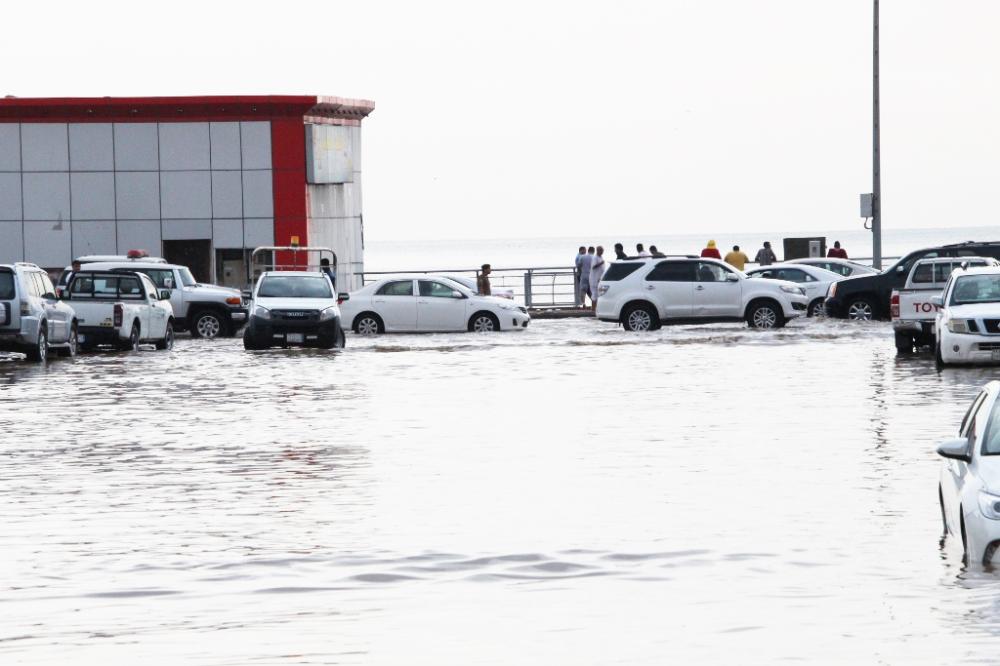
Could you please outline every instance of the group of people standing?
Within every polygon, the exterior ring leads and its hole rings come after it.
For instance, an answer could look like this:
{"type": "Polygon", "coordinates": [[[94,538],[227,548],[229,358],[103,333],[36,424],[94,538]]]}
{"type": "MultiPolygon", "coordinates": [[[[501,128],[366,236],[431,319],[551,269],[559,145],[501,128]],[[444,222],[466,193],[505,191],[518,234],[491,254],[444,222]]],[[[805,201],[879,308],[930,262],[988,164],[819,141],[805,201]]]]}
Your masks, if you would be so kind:
{"type": "MultiPolygon", "coordinates": [[[[591,300],[591,309],[595,309],[598,297],[597,287],[607,268],[603,246],[580,246],[575,261],[575,299],[578,306],[585,306],[587,297],[591,300]]],[[[715,240],[709,240],[699,256],[721,260],[741,271],[752,261],[736,244],[723,258],[718,248],[715,240]]],[[[636,255],[627,256],[622,243],[615,243],[614,248],[616,261],[632,258],[661,257],[666,256],[653,245],[646,249],[642,243],[636,243],[636,255]]],[[[778,262],[777,257],[773,250],[769,241],[765,241],[756,254],[752,262],[760,266],[768,266],[778,262]]],[[[847,252],[841,246],[840,241],[835,241],[834,247],[829,249],[827,257],[847,259],[847,252]]]]}

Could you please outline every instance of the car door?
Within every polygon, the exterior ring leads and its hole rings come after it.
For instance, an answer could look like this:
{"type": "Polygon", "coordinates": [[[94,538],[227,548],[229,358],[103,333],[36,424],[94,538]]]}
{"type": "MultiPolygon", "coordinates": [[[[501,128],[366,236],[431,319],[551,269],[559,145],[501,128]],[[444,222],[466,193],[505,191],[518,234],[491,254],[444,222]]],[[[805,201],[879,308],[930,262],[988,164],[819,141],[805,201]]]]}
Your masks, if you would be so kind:
{"type": "Polygon", "coordinates": [[[410,279],[401,280],[390,280],[377,289],[372,298],[373,309],[381,318],[387,331],[417,331],[417,299],[414,292],[414,280],[410,279]]]}
{"type": "MultiPolygon", "coordinates": [[[[959,506],[962,490],[968,477],[968,464],[964,461],[948,458],[945,463],[947,472],[941,475],[942,497],[952,530],[957,530],[959,523],[959,506]]],[[[959,437],[967,437],[969,444],[968,452],[971,454],[976,444],[977,434],[984,427],[987,420],[984,405],[991,403],[987,391],[982,391],[970,407],[962,421],[959,433],[959,437]]]]}
{"type": "Polygon", "coordinates": [[[165,302],[161,303],[156,285],[146,275],[141,275],[141,280],[145,289],[147,297],[147,308],[149,312],[149,337],[158,340],[165,338],[168,313],[164,306],[165,302]]]}
{"type": "Polygon", "coordinates": [[[59,302],[55,297],[55,289],[47,275],[37,271],[32,271],[30,275],[34,292],[43,311],[47,324],[47,334],[50,343],[59,344],[67,341],[69,336],[69,324],[64,310],[59,307],[59,302]]]}
{"type": "Polygon", "coordinates": [[[742,313],[742,285],[738,275],[720,264],[712,262],[698,262],[695,273],[696,280],[693,295],[693,316],[710,318],[719,317],[740,317],[742,313]]]}
{"type": "Polygon", "coordinates": [[[664,318],[686,318],[692,316],[692,303],[694,284],[694,262],[681,260],[659,261],[642,281],[642,293],[653,302],[664,318]]]}
{"type": "Polygon", "coordinates": [[[436,280],[418,280],[419,295],[417,299],[417,329],[423,331],[466,331],[467,317],[467,307],[468,299],[452,286],[436,280]],[[454,296],[457,292],[461,296],[454,296]]]}

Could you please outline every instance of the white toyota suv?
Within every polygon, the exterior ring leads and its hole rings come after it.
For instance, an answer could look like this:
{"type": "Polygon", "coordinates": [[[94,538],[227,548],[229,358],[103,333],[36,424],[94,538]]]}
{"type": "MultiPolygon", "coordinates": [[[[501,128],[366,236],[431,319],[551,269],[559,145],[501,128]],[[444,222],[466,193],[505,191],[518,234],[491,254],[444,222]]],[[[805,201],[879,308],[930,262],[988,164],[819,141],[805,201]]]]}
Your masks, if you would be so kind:
{"type": "Polygon", "coordinates": [[[806,314],[808,299],[803,289],[794,283],[782,280],[751,279],[744,273],[718,260],[686,256],[630,259],[613,263],[598,284],[596,315],[602,321],[620,323],[626,330],[639,331],[657,329],[665,322],[746,321],[753,328],[780,328],[789,320],[806,314]]]}

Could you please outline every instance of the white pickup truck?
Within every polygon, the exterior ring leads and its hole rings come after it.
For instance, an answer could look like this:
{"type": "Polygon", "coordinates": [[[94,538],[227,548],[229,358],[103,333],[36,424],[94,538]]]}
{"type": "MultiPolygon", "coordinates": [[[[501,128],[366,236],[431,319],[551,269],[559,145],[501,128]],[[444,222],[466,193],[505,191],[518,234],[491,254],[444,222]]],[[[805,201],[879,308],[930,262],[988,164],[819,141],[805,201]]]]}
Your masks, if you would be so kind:
{"type": "Polygon", "coordinates": [[[81,349],[87,351],[101,345],[110,345],[119,349],[136,351],[141,343],[152,343],[160,350],[172,349],[174,341],[173,314],[168,290],[159,291],[148,276],[139,272],[83,270],[75,273],[62,297],[75,311],[78,324],[78,341],[81,349]]]}
{"type": "Polygon", "coordinates": [[[953,270],[962,267],[1000,266],[1000,262],[990,257],[940,257],[923,259],[915,262],[902,289],[893,289],[890,298],[891,319],[895,335],[895,345],[898,353],[911,353],[915,347],[934,346],[934,325],[937,312],[940,308],[932,302],[932,296],[940,296],[953,270]]]}

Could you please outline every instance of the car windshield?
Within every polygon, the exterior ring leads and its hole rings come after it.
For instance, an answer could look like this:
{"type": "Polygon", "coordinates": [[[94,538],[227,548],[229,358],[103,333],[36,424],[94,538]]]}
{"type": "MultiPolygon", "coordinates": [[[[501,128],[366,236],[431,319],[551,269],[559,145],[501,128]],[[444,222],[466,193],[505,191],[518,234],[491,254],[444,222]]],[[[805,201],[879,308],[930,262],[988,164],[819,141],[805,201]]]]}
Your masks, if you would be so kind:
{"type": "Polygon", "coordinates": [[[269,276],[264,278],[258,291],[258,297],[269,298],[333,298],[329,280],[325,277],[295,276],[269,276]]]}
{"type": "Polygon", "coordinates": [[[987,303],[1000,302],[1000,275],[971,275],[960,277],[956,279],[954,287],[951,292],[950,305],[957,305],[977,303],[987,303]]]}
{"type": "Polygon", "coordinates": [[[0,274],[0,300],[11,299],[15,298],[14,283],[14,273],[7,271],[2,271],[0,274]]]}
{"type": "Polygon", "coordinates": [[[180,276],[181,281],[184,286],[196,286],[197,282],[187,267],[183,267],[178,269],[180,276]]]}

